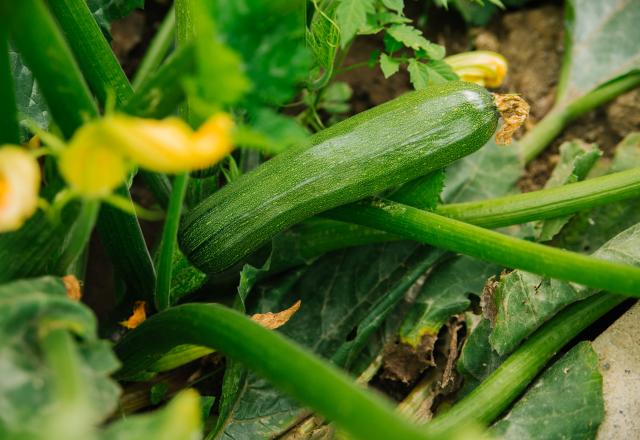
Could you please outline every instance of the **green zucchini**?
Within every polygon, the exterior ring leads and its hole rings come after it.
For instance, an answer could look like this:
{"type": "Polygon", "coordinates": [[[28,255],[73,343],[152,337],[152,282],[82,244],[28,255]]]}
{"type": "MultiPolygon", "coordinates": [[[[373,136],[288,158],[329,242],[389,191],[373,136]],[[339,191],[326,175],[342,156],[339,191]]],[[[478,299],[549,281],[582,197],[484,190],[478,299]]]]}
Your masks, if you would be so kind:
{"type": "Polygon", "coordinates": [[[334,207],[361,199],[439,169],[477,150],[485,144],[494,133],[500,116],[491,94],[481,87],[467,82],[451,82],[407,94],[352,117],[314,135],[301,145],[288,150],[214,193],[187,213],[183,219],[179,236],[183,252],[193,264],[208,273],[216,273],[229,267],[257,249],[279,232],[311,216],[334,207]]]}

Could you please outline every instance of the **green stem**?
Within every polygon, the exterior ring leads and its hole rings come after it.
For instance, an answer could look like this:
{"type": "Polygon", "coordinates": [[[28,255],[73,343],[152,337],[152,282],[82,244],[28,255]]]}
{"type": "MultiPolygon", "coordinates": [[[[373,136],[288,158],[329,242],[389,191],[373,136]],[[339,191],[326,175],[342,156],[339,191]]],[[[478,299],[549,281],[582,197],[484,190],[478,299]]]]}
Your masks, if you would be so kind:
{"type": "Polygon", "coordinates": [[[169,205],[162,235],[159,254],[157,282],[156,286],[155,299],[156,308],[161,311],[171,306],[170,289],[171,285],[173,256],[177,240],[177,233],[180,221],[180,217],[189,178],[189,173],[183,173],[175,177],[173,188],[169,202],[169,205]]]}
{"type": "Polygon", "coordinates": [[[56,328],[52,329],[48,329],[46,335],[44,335],[41,343],[43,351],[54,378],[57,399],[61,404],[73,407],[81,403],[84,397],[82,379],[77,351],[72,336],[66,328],[56,328]]]}
{"type": "Polygon", "coordinates": [[[531,221],[558,217],[614,202],[640,196],[640,167],[558,187],[486,200],[445,205],[441,205],[436,209],[436,213],[480,226],[492,228],[524,223],[531,221]]]}
{"type": "Polygon", "coordinates": [[[525,161],[529,162],[537,157],[562,131],[567,124],[586,113],[611,100],[617,96],[640,85],[640,73],[632,73],[618,79],[614,80],[567,104],[559,103],[530,131],[519,141],[525,161]]]}
{"type": "Polygon", "coordinates": [[[83,200],[80,212],[69,235],[69,240],[65,247],[63,252],[58,260],[55,273],[65,275],[71,265],[82,253],[89,241],[92,231],[97,219],[100,208],[100,200],[83,200]]]}
{"type": "Polygon", "coordinates": [[[70,50],[62,34],[44,4],[42,0],[0,0],[1,12],[7,15],[12,39],[26,63],[33,73],[46,100],[54,120],[67,138],[86,120],[97,116],[98,112],[90,93],[70,50]]]}
{"type": "Polygon", "coordinates": [[[95,93],[100,103],[104,105],[109,94],[114,94],[118,103],[124,103],[130,98],[133,92],[124,72],[89,9],[85,0],[57,0],[48,2],[49,7],[60,24],[90,86],[95,93]]]}
{"type": "Polygon", "coordinates": [[[18,116],[14,86],[9,57],[8,35],[5,26],[4,20],[0,18],[0,116],[0,145],[5,144],[19,144],[20,140],[20,136],[18,121],[18,116]]]}
{"type": "Polygon", "coordinates": [[[375,440],[398,438],[409,440],[431,438],[396,414],[389,402],[355,384],[353,380],[334,366],[320,359],[276,332],[265,329],[238,312],[217,304],[188,304],[172,308],[151,317],[140,326],[126,335],[116,347],[116,352],[124,365],[119,376],[126,377],[144,370],[165,352],[178,345],[191,344],[215,349],[242,363],[303,404],[309,406],[356,438],[375,440]],[[313,372],[313,380],[309,380],[309,372],[313,372]]]}
{"type": "MultiPolygon", "coordinates": [[[[435,210],[437,214],[487,228],[495,228],[545,219],[559,217],[617,201],[624,200],[640,196],[640,168],[636,168],[624,171],[558,187],[486,200],[437,206],[435,210]]],[[[348,247],[400,240],[404,237],[383,231],[353,224],[323,219],[316,219],[297,226],[292,232],[298,244],[297,253],[307,260],[331,251],[348,247]]],[[[273,265],[272,270],[277,271],[290,267],[273,265]]],[[[287,238],[286,231],[282,237],[287,238]]]]}
{"type": "Polygon", "coordinates": [[[640,268],[615,263],[515,238],[476,226],[408,206],[384,200],[367,200],[328,211],[325,215],[333,219],[355,223],[383,230],[437,247],[464,254],[512,268],[519,269],[550,277],[582,284],[591,287],[632,296],[640,297],[640,268]]]}
{"type": "Polygon", "coordinates": [[[477,422],[487,426],[507,408],[511,402],[521,394],[532,380],[536,377],[550,359],[564,346],[590,325],[622,302],[626,298],[609,294],[599,294],[568,307],[537,331],[510,356],[486,379],[468,395],[450,409],[427,424],[427,433],[437,435],[463,423],[477,422]]]}
{"type": "Polygon", "coordinates": [[[137,90],[161,64],[174,41],[175,33],[175,12],[173,6],[168,12],[156,34],[150,44],[134,76],[132,83],[133,87],[137,90]]]}

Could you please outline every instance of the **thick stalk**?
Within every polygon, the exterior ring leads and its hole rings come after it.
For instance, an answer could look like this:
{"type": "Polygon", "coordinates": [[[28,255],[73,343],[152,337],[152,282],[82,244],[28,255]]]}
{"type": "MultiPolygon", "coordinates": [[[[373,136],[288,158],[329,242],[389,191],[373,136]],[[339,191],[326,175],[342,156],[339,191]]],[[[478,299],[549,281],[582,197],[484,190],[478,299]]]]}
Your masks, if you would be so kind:
{"type": "Polygon", "coordinates": [[[439,435],[463,423],[476,422],[486,426],[502,413],[525,389],[555,354],[582,331],[602,316],[624,301],[624,297],[604,293],[597,295],[568,307],[537,331],[510,356],[486,379],[468,395],[450,409],[427,424],[427,432],[434,435],[439,435]]]}
{"type": "Polygon", "coordinates": [[[0,118],[0,145],[5,144],[19,144],[20,140],[16,101],[14,86],[9,57],[8,35],[4,19],[0,17],[0,118]]]}
{"type": "Polygon", "coordinates": [[[69,239],[64,249],[63,253],[59,258],[55,272],[60,275],[66,275],[71,264],[80,256],[87,245],[96,222],[100,208],[100,201],[96,200],[84,200],[79,214],[70,233],[69,239]]]}
{"type": "Polygon", "coordinates": [[[114,55],[110,46],[92,15],[85,0],[51,0],[47,2],[51,11],[56,18],[66,36],[67,40],[81,67],[85,77],[101,104],[105,104],[109,93],[113,94],[118,103],[124,103],[130,98],[133,92],[124,72],[114,55]]]}
{"type": "Polygon", "coordinates": [[[438,206],[435,213],[480,226],[492,228],[524,223],[531,221],[558,217],[618,201],[640,196],[640,167],[558,187],[486,200],[438,206]]]}
{"type": "Polygon", "coordinates": [[[168,52],[174,42],[175,32],[175,12],[173,6],[168,12],[161,24],[156,34],[152,40],[136,72],[132,81],[133,88],[137,90],[151,75],[161,64],[168,52]]]}
{"type": "Polygon", "coordinates": [[[348,205],[328,211],[325,215],[333,219],[355,223],[385,231],[444,249],[468,255],[515,269],[519,269],[549,277],[578,283],[591,287],[631,296],[640,297],[640,268],[615,263],[515,238],[432,213],[389,201],[374,199],[348,205]]]}
{"type": "Polygon", "coordinates": [[[155,299],[156,308],[161,311],[167,308],[171,305],[170,291],[172,275],[172,266],[173,256],[177,240],[177,233],[180,222],[180,218],[189,177],[189,173],[183,173],[175,177],[173,188],[169,202],[169,205],[163,230],[159,253],[155,299]]]}
{"type": "Polygon", "coordinates": [[[519,141],[525,161],[529,162],[537,157],[565,127],[568,123],[601,105],[613,99],[617,96],[640,85],[640,73],[632,73],[610,82],[583,96],[567,104],[558,104],[530,131],[519,141]]]}
{"type": "Polygon", "coordinates": [[[303,404],[312,408],[356,438],[378,440],[395,438],[410,439],[422,439],[431,438],[396,414],[389,403],[377,395],[360,388],[352,379],[335,367],[290,341],[280,334],[263,328],[238,312],[217,304],[187,304],[172,308],[151,317],[136,329],[126,335],[116,347],[116,351],[124,366],[119,374],[124,377],[143,371],[164,353],[178,345],[191,344],[215,349],[242,363],[303,404]],[[309,372],[313,372],[313,379],[309,380],[309,372]]]}
{"type": "Polygon", "coordinates": [[[0,0],[1,11],[8,19],[11,37],[26,63],[33,73],[46,100],[54,120],[67,138],[86,120],[97,116],[98,112],[87,86],[64,38],[43,2],[39,0],[0,0]]]}

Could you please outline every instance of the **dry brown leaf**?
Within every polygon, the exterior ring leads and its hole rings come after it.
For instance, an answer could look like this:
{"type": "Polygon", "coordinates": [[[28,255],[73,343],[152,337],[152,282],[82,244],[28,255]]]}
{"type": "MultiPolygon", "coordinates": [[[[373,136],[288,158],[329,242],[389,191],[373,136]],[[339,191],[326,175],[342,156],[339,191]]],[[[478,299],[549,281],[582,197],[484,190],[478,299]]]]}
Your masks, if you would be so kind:
{"type": "Polygon", "coordinates": [[[298,310],[302,302],[299,300],[289,308],[280,312],[274,313],[270,312],[261,314],[254,314],[251,319],[264,327],[268,329],[276,329],[280,327],[286,323],[298,310]]]}
{"type": "Polygon", "coordinates": [[[62,276],[62,280],[67,293],[67,297],[75,301],[80,301],[82,296],[81,286],[79,280],[73,275],[67,275],[63,277],[62,276]]]}
{"type": "Polygon", "coordinates": [[[146,320],[146,301],[137,301],[134,303],[132,315],[125,321],[119,322],[122,326],[128,329],[134,329],[146,320]]]}
{"type": "Polygon", "coordinates": [[[513,133],[524,124],[529,114],[530,106],[523,98],[515,94],[493,94],[495,103],[503,119],[503,125],[496,134],[496,143],[500,145],[505,145],[511,143],[513,133]]]}

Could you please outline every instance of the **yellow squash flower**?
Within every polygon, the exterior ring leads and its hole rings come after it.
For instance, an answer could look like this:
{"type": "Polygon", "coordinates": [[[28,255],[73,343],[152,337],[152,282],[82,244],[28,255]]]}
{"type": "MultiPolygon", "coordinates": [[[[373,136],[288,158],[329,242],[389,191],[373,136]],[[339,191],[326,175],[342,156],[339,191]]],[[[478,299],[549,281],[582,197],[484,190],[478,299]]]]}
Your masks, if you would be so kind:
{"type": "Polygon", "coordinates": [[[233,126],[231,118],[225,114],[212,115],[196,132],[183,121],[177,118],[168,118],[161,121],[137,118],[121,115],[108,116],[101,121],[101,128],[113,146],[134,162],[144,168],[162,173],[176,173],[205,168],[218,162],[232,151],[231,131],[233,126]]]}
{"type": "Polygon", "coordinates": [[[74,192],[88,198],[98,198],[106,196],[125,181],[129,167],[124,157],[115,147],[105,140],[100,128],[100,121],[86,123],[75,133],[67,147],[61,151],[58,162],[60,172],[67,183],[74,192]]]}
{"type": "Polygon", "coordinates": [[[38,196],[41,177],[39,164],[35,158],[24,149],[18,146],[7,145],[0,147],[0,233],[19,229],[29,217],[34,214],[38,206],[38,196]]]}
{"type": "Polygon", "coordinates": [[[490,51],[471,51],[450,56],[445,58],[444,61],[451,66],[454,72],[459,76],[461,80],[474,83],[491,88],[496,88],[501,85],[507,73],[508,66],[505,58],[498,53],[490,51]]]}

